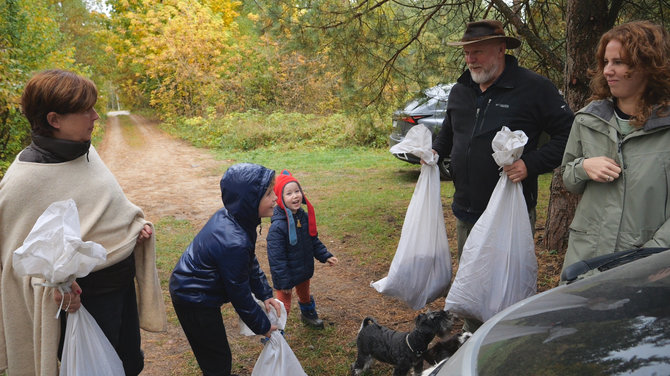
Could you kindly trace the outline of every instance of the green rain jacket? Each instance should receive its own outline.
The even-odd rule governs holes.
[[[655,111],[641,129],[637,129],[625,136],[621,135],[614,111],[612,100],[599,100],[590,103],[576,114],[562,162],[564,184],[569,191],[582,195],[570,228],[568,247],[564,262],[564,268],[572,263],[608,253],[643,247],[670,247],[670,154],[670,107],[665,109],[660,117]],[[583,167],[583,159],[605,155],[616,161],[622,169],[621,177],[609,183],[601,183],[590,180]]]

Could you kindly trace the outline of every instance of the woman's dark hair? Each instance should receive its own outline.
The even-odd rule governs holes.
[[[69,71],[61,70],[47,70],[38,73],[31,78],[26,85],[21,98],[21,105],[23,113],[30,123],[33,134],[49,137],[53,135],[54,128],[47,122],[47,113],[54,112],[61,114],[66,114],[86,111],[92,108],[96,103],[98,94],[96,86],[91,80]]]
[[[630,123],[637,127],[642,127],[655,109],[663,111],[670,102],[670,38],[668,33],[664,28],[649,21],[635,21],[616,26],[602,36],[598,45],[596,55],[597,68],[589,71],[591,78],[590,86],[592,94],[590,100],[610,98],[612,95],[603,72],[605,65],[605,52],[607,44],[612,40],[618,40],[622,45],[622,59],[630,68],[629,74],[634,71],[638,71],[646,75],[648,82],[640,102]]]

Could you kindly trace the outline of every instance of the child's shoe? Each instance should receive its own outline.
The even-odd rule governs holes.
[[[317,329],[324,329],[324,325],[323,321],[319,318],[315,308],[315,302],[313,296],[310,296],[310,303],[299,303],[301,311],[301,321],[310,326]]]

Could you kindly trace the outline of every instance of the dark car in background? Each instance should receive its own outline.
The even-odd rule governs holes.
[[[618,375],[670,375],[670,250],[657,248],[624,251],[579,263],[579,273],[587,272],[595,266],[603,272],[546,291],[516,303],[486,321],[454,355],[431,372],[430,376],[507,375],[535,375],[552,376],[575,375],[585,376]]]
[[[450,90],[454,84],[438,84],[436,86],[423,90],[420,95],[406,104],[404,108],[394,112],[392,117],[393,125],[392,132],[389,138],[389,146],[392,146],[402,141],[409,130],[414,126],[418,124],[423,124],[432,132],[433,140],[437,137],[445,117],[448,97]],[[438,165],[442,179],[451,180],[450,158],[447,156],[440,159]],[[420,159],[412,154],[402,153],[393,155],[397,158],[410,163],[416,164],[420,164]]]

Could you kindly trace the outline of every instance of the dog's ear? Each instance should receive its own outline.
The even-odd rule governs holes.
[[[440,311],[429,311],[427,314],[430,320],[441,320],[450,319],[449,313],[448,312],[443,310],[438,310]]]
[[[428,319],[430,319],[429,318],[428,314],[424,313],[421,313],[417,315],[415,319],[415,326],[417,326],[422,322]]]

